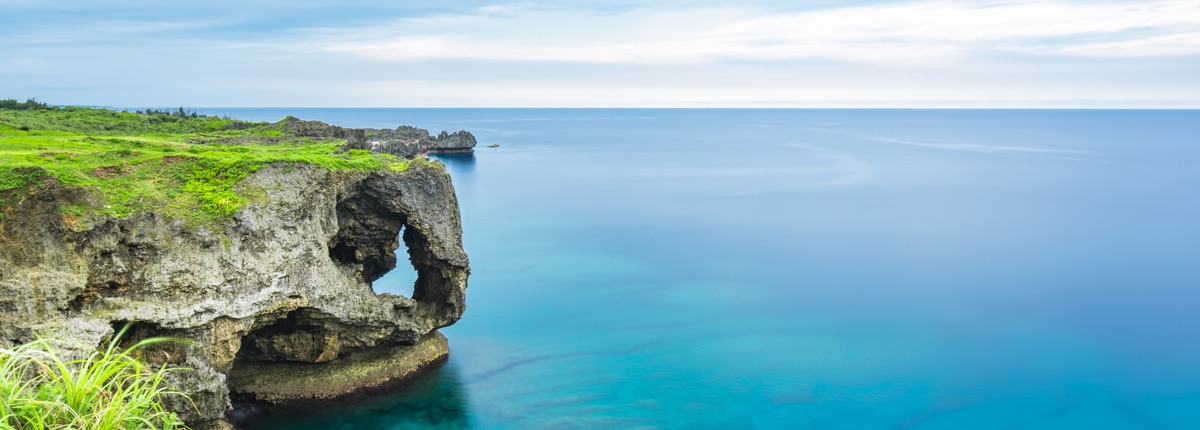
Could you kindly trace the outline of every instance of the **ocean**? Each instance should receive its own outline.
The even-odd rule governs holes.
[[[250,430],[301,429],[1187,429],[1200,428],[1200,145],[1200,111],[1127,110],[320,109],[316,108],[204,108],[199,112],[272,122],[288,115],[351,127],[391,128],[404,123],[437,131],[470,130],[480,142],[473,156],[438,156],[451,173],[463,213],[464,241],[473,268],[464,319],[443,331],[452,346],[449,363],[396,392],[322,409],[263,416]],[[374,290],[410,294],[415,273],[402,267],[373,284]]]

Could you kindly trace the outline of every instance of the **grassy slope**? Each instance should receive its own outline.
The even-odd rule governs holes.
[[[284,136],[282,144],[236,144],[204,143],[236,138],[253,142],[257,136],[279,141],[282,133],[265,123],[249,123],[214,117],[175,115],[160,113],[143,114],[102,109],[69,107],[34,110],[0,109],[0,215],[9,208],[2,196],[18,193],[49,175],[66,184],[97,190],[103,201],[93,207],[82,203],[60,207],[64,215],[79,216],[91,213],[119,217],[149,210],[194,222],[220,221],[240,209],[246,202],[263,196],[262,190],[234,191],[234,185],[259,168],[273,162],[309,163],[336,170],[404,170],[410,161],[360,150],[338,151],[344,141],[314,141],[310,139]]]

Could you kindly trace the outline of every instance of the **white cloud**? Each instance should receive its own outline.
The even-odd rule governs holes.
[[[727,60],[782,61],[815,59],[900,66],[935,64],[956,61],[974,53],[1009,52],[1106,57],[1187,55],[1200,54],[1200,1],[1159,0],[1143,2],[970,2],[924,1],[780,13],[743,7],[668,9],[643,8],[609,14],[564,10],[541,10],[522,4],[487,7],[478,14],[399,20],[388,26],[363,29],[327,29],[308,42],[326,51],[351,53],[377,59],[406,60],[455,59],[597,63],[676,64]]]
[[[1200,30],[1196,32],[1164,35],[1132,39],[1113,42],[1077,44],[1060,48],[1059,52],[1066,54],[1100,57],[1131,57],[1154,56],[1179,56],[1200,53]]]
[[[1029,107],[1196,107],[1200,96],[1200,0],[920,0],[798,9],[803,2],[684,0],[552,3],[520,0],[513,3],[467,8],[451,5],[392,9],[374,6],[375,15],[365,18],[346,11],[298,6],[304,12],[256,24],[261,9],[199,7],[182,13],[176,7],[146,8],[136,1],[117,8],[110,2],[78,3],[92,9],[62,11],[48,4],[11,17],[18,23],[66,20],[59,26],[1,26],[0,92],[78,103],[140,105],[513,106]]]
[[[730,27],[732,33],[742,35],[784,35],[796,39],[827,38],[846,41],[883,38],[894,39],[957,41],[988,41],[1115,32],[1144,28],[1162,28],[1181,25],[1200,26],[1200,4],[1175,0],[1162,0],[1136,3],[1100,2],[960,2],[932,1],[856,7],[796,13],[739,23]]]

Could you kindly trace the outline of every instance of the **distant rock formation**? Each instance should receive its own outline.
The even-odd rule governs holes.
[[[476,145],[476,139],[470,132],[463,130],[452,133],[444,131],[433,137],[426,129],[403,125],[393,129],[347,128],[330,125],[319,121],[303,120],[289,116],[271,126],[288,135],[317,138],[346,139],[348,149],[365,149],[373,152],[390,154],[403,158],[410,158],[418,155],[432,153],[471,153]]]
[[[420,155],[434,153],[472,153],[477,143],[476,139],[470,132],[463,130],[452,133],[444,131],[433,137],[426,129],[403,125],[393,129],[347,128],[328,124],[320,121],[300,119],[292,116],[288,116],[276,123],[256,123],[240,121],[229,123],[225,129],[249,129],[258,127],[262,130],[277,130],[282,133],[278,136],[265,136],[259,135],[228,138],[224,137],[213,140],[198,138],[197,141],[219,143],[277,143],[300,137],[316,139],[346,139],[345,149],[362,149],[394,155],[403,158],[412,158]]]
[[[415,154],[426,153],[471,153],[476,143],[476,139],[472,134],[464,130],[451,133],[443,131],[436,137],[431,136],[427,130],[409,126],[400,126],[393,130],[384,130],[366,129],[365,133],[366,143],[364,148],[375,152],[391,154],[400,157],[410,157]]]

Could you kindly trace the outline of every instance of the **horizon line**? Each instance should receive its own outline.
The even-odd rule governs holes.
[[[57,107],[82,107],[120,109],[158,109],[165,108],[176,109],[181,107],[185,109],[448,109],[631,109],[661,110],[666,109],[694,110],[711,109],[748,110],[1200,110],[1200,104],[1193,106],[915,106],[849,106],[841,105],[819,106],[639,106],[349,106],[283,105],[237,106],[229,105],[225,106],[215,105],[202,106],[174,105],[133,105],[127,106],[76,104],[51,104]]]

